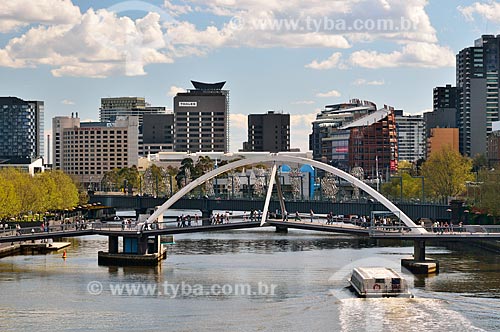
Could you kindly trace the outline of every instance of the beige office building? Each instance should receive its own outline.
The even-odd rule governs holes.
[[[104,174],[109,170],[137,165],[138,161],[138,118],[134,116],[119,118],[115,123],[93,122],[80,122],[80,118],[68,117],[54,117],[53,125],[54,168],[62,170],[68,174],[76,177],[80,182],[86,186],[98,187]]]

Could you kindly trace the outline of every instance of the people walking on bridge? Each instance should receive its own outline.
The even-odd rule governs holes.
[[[295,221],[301,221],[301,218],[298,211],[296,211],[295,216]]]
[[[314,212],[311,208],[310,213],[310,221],[312,224],[314,217]]]
[[[285,209],[285,211],[283,211],[283,222],[287,222],[288,220],[288,213]]]

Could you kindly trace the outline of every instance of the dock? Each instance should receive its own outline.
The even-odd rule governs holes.
[[[71,243],[69,242],[52,242],[50,243],[24,243],[20,244],[20,248],[23,253],[40,253],[45,254],[45,253],[57,251],[67,247],[71,245]]]
[[[10,245],[0,245],[0,258],[16,254],[20,252],[21,250],[21,245],[19,244],[14,244]]]

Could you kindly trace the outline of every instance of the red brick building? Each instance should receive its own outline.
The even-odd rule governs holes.
[[[380,173],[390,170],[392,172],[396,172],[398,168],[398,150],[397,133],[394,110],[395,109],[386,107],[358,119],[343,127],[343,129],[350,129],[349,148],[349,164],[350,168],[357,167],[361,167],[365,170],[365,174],[374,174],[378,164],[378,168]]]

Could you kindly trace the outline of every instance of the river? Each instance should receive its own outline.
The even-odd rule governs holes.
[[[0,259],[0,331],[313,331],[500,331],[500,257],[470,246],[456,244],[452,246],[428,246],[427,254],[441,261],[441,274],[421,279],[404,272],[415,298],[358,299],[347,288],[346,278],[354,266],[388,266],[400,271],[400,259],[412,254],[411,242],[403,246],[398,242],[383,242],[347,235],[292,231],[287,234],[277,234],[268,229],[196,234],[176,236],[176,244],[169,246],[168,259],[158,268],[118,268],[97,266],[97,250],[107,250],[107,238],[94,236],[71,239],[72,245],[67,250],[67,259],[63,260],[60,253],[44,255],[19,255]],[[134,293],[116,292],[135,285],[151,288]],[[252,293],[236,293],[237,285],[246,285],[252,288]]]

